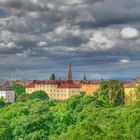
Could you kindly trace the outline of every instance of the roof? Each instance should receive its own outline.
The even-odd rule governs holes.
[[[12,88],[7,86],[8,87],[4,86],[0,86],[0,91],[13,91],[13,89]]]
[[[125,83],[124,83],[123,87],[124,85],[124,88],[135,88],[136,86],[136,82],[134,81],[129,81]]]
[[[31,83],[26,86],[28,88],[35,88],[35,84]]]
[[[46,80],[42,83],[45,84],[60,84],[58,83],[62,80]]]
[[[41,81],[38,80],[34,81],[26,86],[28,87],[26,88],[35,88],[35,85],[44,84],[42,85],[50,84],[54,84],[58,85],[58,88],[80,88],[80,85],[75,83],[74,81],[70,80],[47,80]]]
[[[23,85],[23,86],[27,86],[33,82],[31,81],[17,81],[16,84]]]
[[[61,81],[58,86],[58,88],[79,88],[81,87],[77,85],[71,80],[67,80],[69,81]]]
[[[98,80],[92,80],[88,81],[84,80],[81,80],[81,84],[100,84],[100,81]]]
[[[11,81],[3,81],[5,82],[1,82],[0,85],[0,91],[13,91],[12,87],[11,86]]]

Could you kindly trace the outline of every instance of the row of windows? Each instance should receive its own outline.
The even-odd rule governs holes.
[[[49,96],[54,96],[58,97],[60,96],[63,97],[61,96],[66,97],[66,94],[49,94]]]
[[[65,90],[52,89],[49,89],[51,90],[46,90],[46,92],[60,92],[65,93],[67,91]],[[31,89],[27,89],[27,92],[33,92],[35,90]],[[72,90],[69,92],[78,92],[80,91]]]
[[[59,90],[53,89],[55,90],[51,89],[46,91],[55,92],[66,92],[66,90]]]
[[[56,88],[58,86],[56,85],[36,85],[37,88],[41,88],[45,87],[52,88]]]

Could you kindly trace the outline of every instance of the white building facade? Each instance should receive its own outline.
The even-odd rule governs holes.
[[[0,83],[0,98],[3,98],[5,102],[11,102],[11,103],[15,101],[15,92],[11,87],[11,82],[7,81]]]
[[[0,98],[2,98],[6,101],[4,102],[14,102],[15,100],[15,92],[13,91],[0,90]]]

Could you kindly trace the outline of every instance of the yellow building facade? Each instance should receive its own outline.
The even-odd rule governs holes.
[[[82,91],[86,92],[87,95],[93,95],[93,91],[94,93],[100,86],[100,85],[99,81],[90,81],[92,82],[84,81],[86,82],[82,82],[81,85],[80,91]]]
[[[131,103],[132,101],[136,100],[137,95],[136,90],[136,85],[135,81],[131,82],[127,83],[129,84],[124,85],[125,101],[126,106],[127,105]]]
[[[136,99],[136,95],[135,88],[131,87],[127,88],[125,88],[125,103],[126,105],[130,103]]]
[[[50,80],[42,82],[37,82],[26,87],[26,93],[29,93],[30,94],[35,91],[39,91],[41,90],[47,93],[49,97],[49,99],[54,100],[65,100],[74,95],[76,95],[80,94],[80,87],[76,85],[71,81],[48,81]]]

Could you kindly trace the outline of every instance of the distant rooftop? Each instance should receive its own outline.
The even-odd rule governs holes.
[[[0,84],[0,90],[3,91],[11,91],[12,89],[11,84],[12,86],[12,82],[10,81],[1,81]]]

